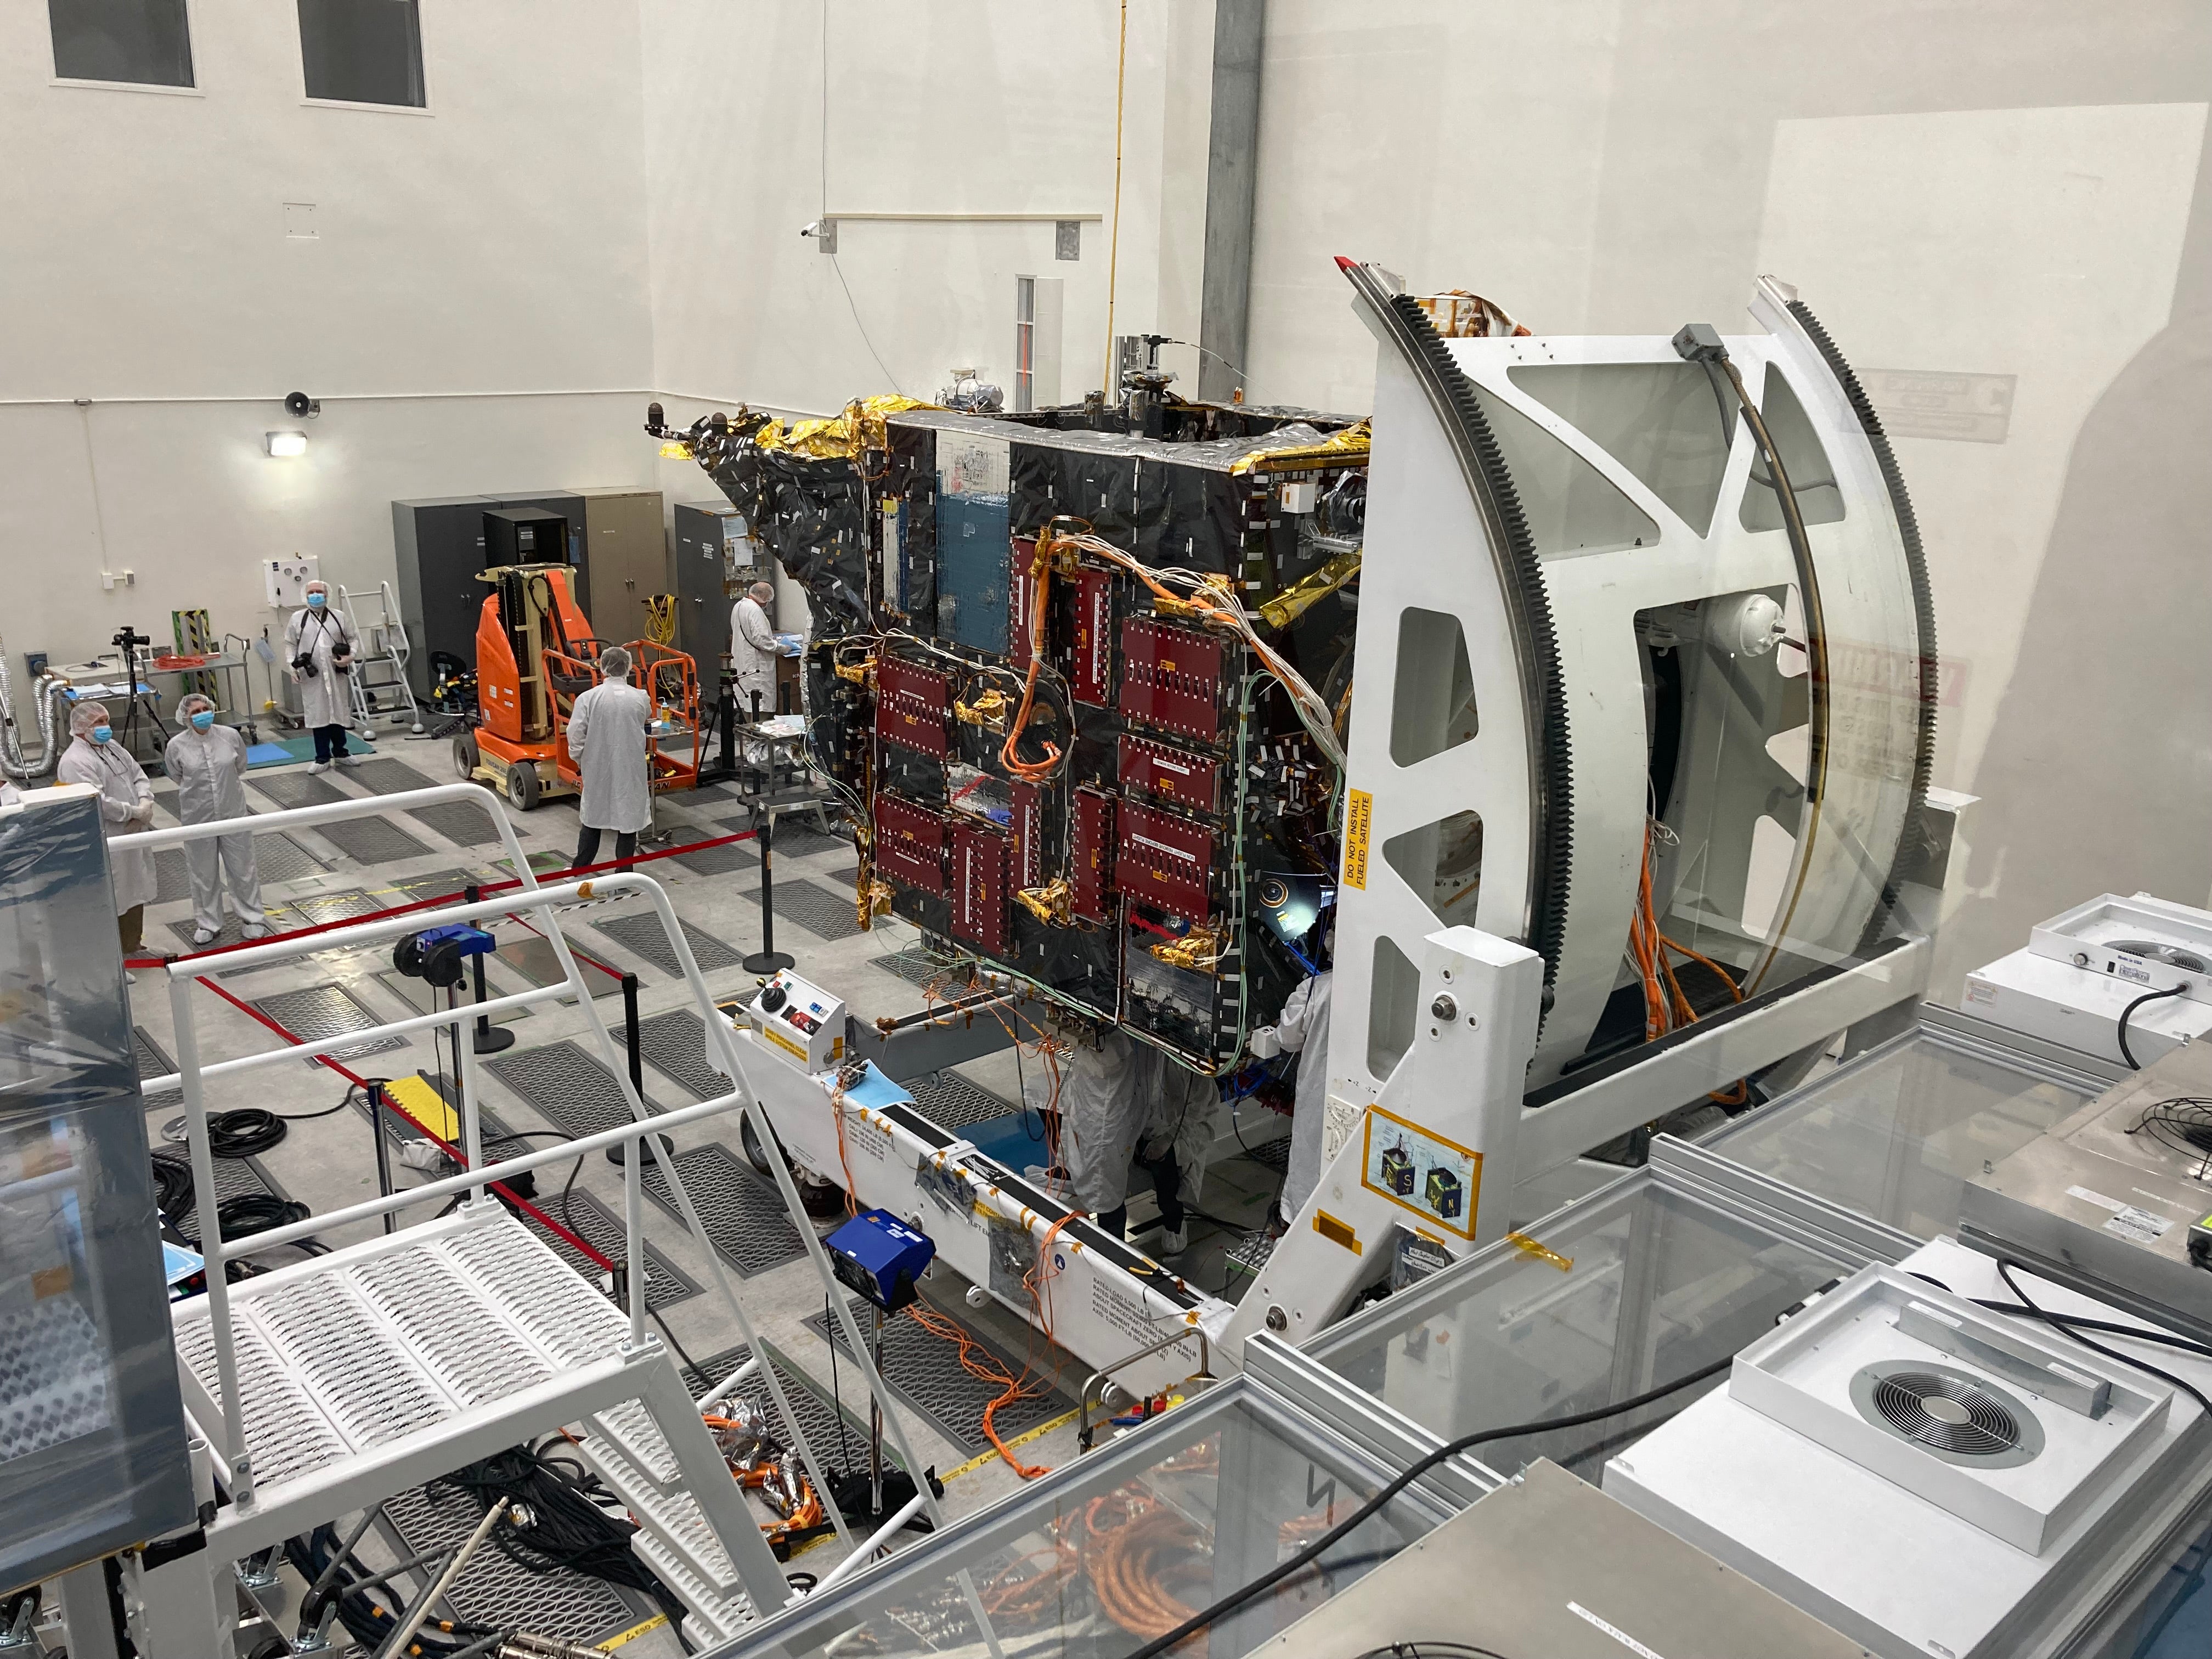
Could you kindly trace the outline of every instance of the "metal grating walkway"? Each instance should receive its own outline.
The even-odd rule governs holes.
[[[779,815],[773,833],[773,851],[779,855],[795,858],[806,857],[830,851],[850,850],[850,839],[825,834]],[[722,828],[729,834],[757,827],[744,819],[722,820]]]
[[[856,901],[849,896],[838,894],[812,881],[802,879],[777,883],[774,895],[775,915],[779,923],[794,923],[827,942],[858,936],[861,930],[858,922]],[[743,890],[744,900],[758,908],[763,905],[763,895],[756,886]]]
[[[714,1143],[678,1152],[672,1159],[716,1251],[742,1276],[750,1277],[799,1259],[805,1248],[776,1188],[721,1144]],[[647,1196],[681,1223],[681,1212],[660,1164],[646,1167],[642,1182]]]
[[[633,1121],[615,1076],[577,1042],[567,1039],[538,1048],[510,1050],[482,1061],[485,1069],[556,1127],[576,1139]]]
[[[727,843],[677,854],[672,860],[694,873],[707,876],[720,876],[750,872],[757,868],[758,856],[756,843],[748,841]],[[712,835],[702,836],[685,829],[677,832],[687,843],[696,839],[715,839]]]
[[[331,784],[326,775],[311,774],[303,770],[258,772],[249,775],[248,784],[281,807],[289,809],[329,804],[355,799]]]
[[[217,1201],[244,1195],[282,1195],[274,1182],[269,1178],[258,1158],[216,1158],[214,1162]],[[170,1221],[179,1237],[196,1247],[199,1240],[197,1204]],[[179,1166],[190,1179],[190,1158],[185,1146],[164,1144],[152,1152],[153,1159]]]
[[[536,1572],[523,1568],[492,1545],[477,1551],[444,1598],[463,1621],[501,1628],[525,1630],[534,1635],[583,1646],[593,1645],[634,1626],[640,1618],[608,1583],[571,1571]],[[410,1556],[464,1544],[483,1516],[482,1507],[456,1488],[433,1485],[388,1498],[382,1507]]]
[[[989,1442],[982,1429],[983,1411],[1001,1393],[1001,1387],[975,1376],[961,1366],[957,1346],[934,1336],[904,1314],[887,1319],[883,1333],[881,1370],[887,1386],[902,1402],[927,1419],[946,1440],[975,1452],[988,1449]],[[1036,1392],[998,1408],[993,1423],[1004,1439],[1061,1415],[1073,1404],[1053,1389],[1048,1375],[1032,1370],[1030,1379]],[[815,1314],[804,1322],[848,1355],[842,1330],[831,1331],[827,1314]],[[866,1341],[873,1309],[855,1298],[849,1304]],[[1020,1377],[1023,1368],[1018,1360],[996,1355],[1010,1373]],[[977,1345],[991,1348],[972,1328],[954,1319]],[[954,1317],[932,1304],[932,1311],[948,1320]]]
[[[969,966],[963,961],[945,959],[918,945],[876,957],[872,965],[919,988],[941,981],[947,989],[966,983]]]
[[[183,848],[167,848],[156,850],[154,855],[157,881],[157,890],[153,902],[167,903],[188,899],[191,895],[186,857]]]
[[[594,929],[670,977],[678,976],[680,969],[659,915],[649,910],[605,919],[594,917],[590,924]],[[679,919],[683,933],[702,974],[739,964],[743,954],[726,943]]]
[[[613,1263],[624,1264],[626,1232],[622,1222],[594,1194],[579,1190],[551,1206],[551,1212]],[[656,1311],[698,1294],[702,1287],[649,1243],[646,1246],[647,1306]],[[613,1289],[605,1283],[605,1273],[566,1240],[549,1232],[544,1241],[587,1282],[613,1299]]]
[[[399,760],[386,757],[372,757],[337,773],[375,794],[381,794],[424,789],[435,787],[433,780]]]
[[[1019,1109],[1018,1104],[981,1088],[957,1071],[945,1070],[907,1081],[903,1085],[913,1097],[919,1110],[942,1128],[961,1128],[1010,1115]]]
[[[386,1022],[369,1011],[347,988],[333,983],[280,993],[257,1000],[254,1006],[297,1038],[312,1042],[369,1029]],[[334,1058],[347,1060],[410,1047],[406,1037],[388,1036],[327,1052]],[[312,1055],[306,1063],[319,1065]]]
[[[363,864],[385,863],[427,854],[434,849],[412,837],[389,819],[366,817],[319,823],[313,830],[353,860]]]
[[[732,1081],[710,1062],[707,1051],[706,1030],[699,1015],[686,1006],[649,1017],[639,1021],[641,1058],[697,1100],[707,1100],[731,1091]],[[617,1042],[625,1042],[627,1031],[618,1024],[613,1033]]]
[[[410,811],[409,816],[429,830],[459,846],[470,848],[500,844],[500,834],[486,813],[465,802],[441,802]]]

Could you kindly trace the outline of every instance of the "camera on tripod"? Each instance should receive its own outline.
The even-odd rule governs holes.
[[[139,650],[151,647],[153,641],[150,636],[137,633],[127,623],[112,638],[112,642],[120,654],[127,672],[135,670]]]

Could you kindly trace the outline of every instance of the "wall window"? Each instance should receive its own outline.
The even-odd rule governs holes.
[[[195,86],[185,0],[47,0],[56,76],[63,79],[185,88]]]
[[[418,107],[426,106],[417,0],[297,0],[307,95],[316,100]]]

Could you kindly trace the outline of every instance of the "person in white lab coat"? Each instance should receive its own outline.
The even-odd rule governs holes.
[[[1205,1156],[1217,1132],[1220,1092],[1215,1079],[1189,1072],[1163,1052],[1147,1048],[1139,1057],[1144,1073],[1139,1093],[1147,1103],[1146,1115],[1127,1160],[1127,1166],[1142,1170],[1151,1179],[1164,1231],[1155,1254],[1164,1258],[1182,1253],[1189,1245],[1186,1211],[1182,1197],[1186,1179],[1203,1176]],[[1123,1206],[1100,1218],[1102,1226],[1118,1237],[1126,1227],[1126,1194]]]
[[[103,704],[88,701],[76,705],[70,721],[73,741],[57,763],[58,781],[90,786],[100,792],[103,835],[109,839],[151,829],[153,821],[152,788],[142,767],[113,738],[108,712]],[[123,955],[136,956],[143,945],[143,907],[155,898],[158,887],[154,856],[149,851],[110,849],[111,878]]]
[[[781,651],[767,610],[775,599],[774,586],[767,581],[758,581],[733,605],[731,619],[730,657],[736,705],[740,720],[750,721],[753,716],[753,695],[757,692],[759,710],[763,719],[777,713],[776,669]]]
[[[179,701],[177,712],[183,725],[165,748],[165,771],[178,786],[177,815],[187,825],[245,818],[251,814],[241,784],[247,768],[246,744],[236,729],[216,724],[212,700],[196,692]],[[227,872],[231,904],[245,939],[259,939],[269,933],[260,898],[253,836],[246,832],[188,842],[184,848],[193,904],[195,946],[212,945],[222,929],[223,877]]]
[[[649,694],[628,684],[631,657],[623,647],[609,647],[598,659],[603,679],[575,699],[566,730],[566,742],[581,778],[580,832],[574,864],[581,867],[597,860],[604,830],[616,832],[616,860],[627,860],[635,855],[638,836],[652,821],[649,766],[654,709]]]
[[[295,613],[286,628],[286,659],[295,682],[300,685],[304,724],[313,732],[316,757],[311,772],[327,772],[333,764],[350,766],[358,761],[346,748],[349,700],[347,679],[356,641],[349,619],[331,605],[328,584],[315,580],[305,588],[306,607]]]
[[[1299,1056],[1293,1101],[1291,1157],[1276,1218],[1285,1224],[1301,1212],[1320,1179],[1323,1146],[1333,969],[1325,968],[1300,983],[1289,995],[1275,1025],[1255,1030],[1247,1042],[1252,1055],[1264,1060],[1287,1052]]]

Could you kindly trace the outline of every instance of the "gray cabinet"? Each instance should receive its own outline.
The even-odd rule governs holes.
[[[674,592],[660,492],[653,489],[615,488],[580,490],[583,579],[579,583],[578,600],[601,639],[622,642],[647,636],[647,601],[653,596]]]
[[[677,504],[674,512],[673,591],[678,598],[678,647],[695,658],[704,700],[720,696],[721,660],[729,649],[731,608],[736,598],[759,574],[752,563],[756,545],[747,538],[745,521],[738,510],[725,501]]]

